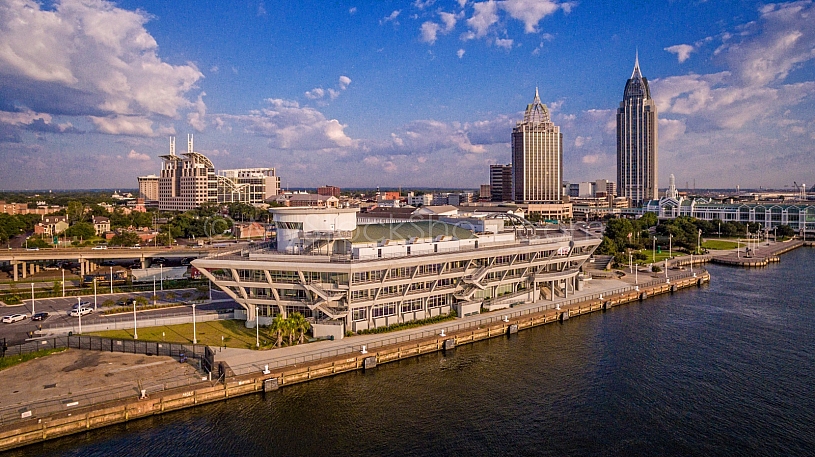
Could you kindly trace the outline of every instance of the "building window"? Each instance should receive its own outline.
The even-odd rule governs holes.
[[[368,319],[367,318],[367,309],[365,308],[361,308],[357,309],[352,310],[352,319],[355,321],[359,321]]]
[[[382,305],[376,306],[372,308],[372,317],[374,318],[388,316],[396,314],[396,303],[388,303]]]

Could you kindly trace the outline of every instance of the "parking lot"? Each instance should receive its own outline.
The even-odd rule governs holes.
[[[148,292],[111,294],[98,294],[94,302],[94,295],[77,297],[53,298],[43,298],[34,300],[34,312],[49,312],[48,318],[42,321],[34,321],[30,319],[32,312],[31,300],[25,300],[23,304],[12,306],[0,306],[0,315],[5,316],[20,313],[24,313],[29,317],[22,321],[8,324],[0,324],[0,340],[5,339],[7,344],[19,343],[30,337],[30,333],[51,328],[65,327],[77,325],[79,318],[69,316],[70,310],[78,301],[87,303],[90,308],[94,308],[95,312],[82,316],[82,324],[86,325],[105,322],[123,318],[122,314],[108,315],[101,314],[103,303],[109,300],[116,302],[123,302],[129,298],[137,296],[151,297],[153,291]],[[196,312],[205,313],[214,313],[219,309],[236,307],[237,303],[230,301],[228,296],[220,291],[212,290],[214,302],[197,305]],[[191,314],[191,305],[143,311],[137,311],[140,318],[148,314],[152,318]],[[157,292],[159,303],[184,302],[180,295],[184,292],[191,292],[195,289],[181,289]],[[132,319],[132,314],[128,314],[125,318]]]

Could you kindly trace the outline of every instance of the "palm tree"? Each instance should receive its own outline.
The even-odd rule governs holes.
[[[284,331],[286,331],[286,319],[281,315],[276,315],[271,322],[270,331],[276,338],[276,342],[274,346],[281,347],[282,345]]]
[[[290,317],[285,320],[285,329],[288,336],[288,344],[290,347],[293,343],[293,339],[296,331],[296,328],[293,321],[291,317]]]
[[[302,314],[295,312],[290,317],[293,329],[299,333],[298,343],[302,344],[306,333],[310,327],[310,323],[306,320]]]

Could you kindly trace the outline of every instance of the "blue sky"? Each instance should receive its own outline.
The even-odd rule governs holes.
[[[135,188],[137,175],[157,174],[172,133],[183,153],[187,133],[195,134],[195,149],[210,156],[218,169],[275,166],[285,187],[314,187],[325,184],[347,187],[475,187],[488,181],[488,164],[510,162],[510,131],[537,88],[564,135],[564,175],[568,181],[615,179],[615,112],[638,51],[642,72],[649,80],[659,111],[659,186],[665,187],[672,172],[679,186],[716,187],[780,187],[815,181],[815,6],[811,1],[772,4],[740,1],[605,2],[424,0],[408,1],[204,1],[0,0],[0,189]]]

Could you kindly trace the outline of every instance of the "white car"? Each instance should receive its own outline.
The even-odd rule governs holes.
[[[103,250],[107,249],[107,246],[105,245],[97,245],[92,248],[92,250]]]
[[[93,312],[93,308],[83,307],[79,307],[81,308],[73,309],[70,312],[70,316],[73,317],[78,317],[84,315],[89,314]]]
[[[12,315],[8,315],[3,317],[2,319],[2,323],[12,323],[24,320],[28,317],[26,314],[14,314]]]

